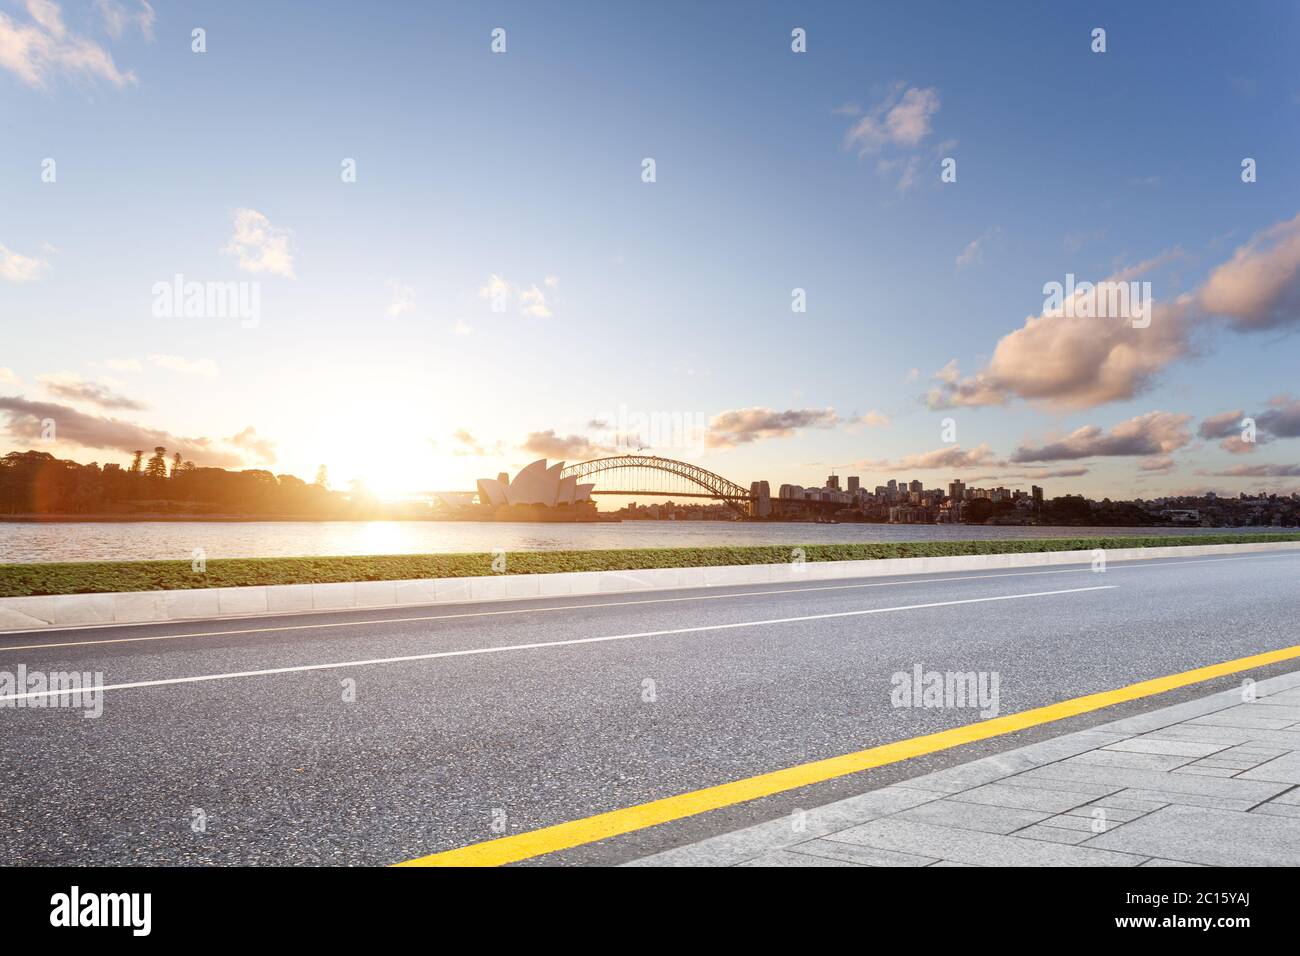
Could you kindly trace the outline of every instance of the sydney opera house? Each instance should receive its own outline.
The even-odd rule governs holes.
[[[594,514],[595,508],[590,494],[595,484],[578,484],[576,477],[560,477],[566,463],[562,461],[548,467],[546,459],[539,459],[526,466],[511,481],[503,471],[496,479],[484,478],[477,480],[477,506],[471,503],[472,495],[440,495],[444,504],[452,509],[500,513],[514,517],[513,511],[536,512],[540,509],[555,509],[559,512],[572,513],[576,511]]]

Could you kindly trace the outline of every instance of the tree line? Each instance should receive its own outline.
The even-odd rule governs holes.
[[[355,517],[375,509],[377,504],[354,488],[352,495],[330,490],[327,471],[323,465],[311,485],[296,476],[255,469],[236,471],[198,466],[175,453],[169,460],[165,447],[157,447],[147,459],[143,450],[135,451],[131,464],[81,464],[38,451],[12,452],[0,459],[0,515],[207,514],[252,516]]]

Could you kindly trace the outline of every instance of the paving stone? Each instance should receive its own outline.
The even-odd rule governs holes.
[[[841,860],[864,866],[886,867],[903,866],[916,867],[929,865],[938,861],[933,858],[840,842],[820,839],[798,844],[788,849],[792,852],[804,853],[809,855]]]
[[[1130,821],[1150,811],[1142,811],[1108,806],[1101,804],[1090,804],[1066,811],[1064,815],[1081,817],[1092,819],[1094,810],[1104,810],[1106,819],[1115,823],[1121,823]],[[1159,807],[1154,805],[1149,809],[1156,809]]]
[[[1270,801],[1272,803],[1283,803],[1300,805],[1300,788],[1296,788],[1279,795]]]
[[[1257,702],[1264,703],[1276,703],[1291,704],[1300,706],[1300,688],[1296,688],[1289,690],[1280,692],[1259,697]]]
[[[1222,744],[1191,741],[1169,740],[1140,737],[1117,742],[1103,749],[1110,751],[1127,751],[1139,753],[1181,755],[1196,758],[1205,757],[1225,749]]]
[[[1254,739],[1256,733],[1250,730],[1202,725],[1178,724],[1132,739],[1139,740],[1184,740],[1209,744],[1215,743],[1227,746],[1245,744]]]
[[[1300,805],[1270,802],[1261,805],[1251,810],[1250,813],[1259,813],[1267,815],[1292,817],[1295,818],[1300,818]]]
[[[1233,798],[1186,792],[1170,792],[1137,788],[1120,792],[1121,796],[1125,796],[1144,801],[1154,801],[1167,805],[1176,804],[1184,806],[1204,807],[1231,810],[1245,811],[1262,801],[1252,798]],[[1216,778],[1183,776],[1182,780],[1212,780]]]
[[[1247,729],[1270,730],[1281,730],[1296,722],[1287,718],[1272,718],[1251,713],[1238,713],[1232,714],[1225,712],[1196,718],[1188,723],[1195,726],[1217,726]]]
[[[1239,773],[1239,768],[1229,768],[1202,766],[1198,765],[1196,766],[1188,766],[1176,769],[1171,772],[1183,774],[1183,773],[1203,776],[1225,778],[1232,777]]]
[[[1135,767],[1156,770],[1167,771],[1187,764],[1196,758],[1186,755],[1175,755],[1155,753],[1125,752],[1106,750],[1097,750],[1072,757],[1073,762],[1112,767]]]
[[[1300,784],[1300,753],[1290,753],[1276,758],[1238,775],[1238,779],[1285,782],[1293,784]]]
[[[935,867],[974,867],[975,864],[964,863],[947,860],[941,860],[931,865]]]
[[[1289,788],[1284,784],[1254,780],[1228,779],[1168,773],[1140,768],[1107,767],[1075,762],[1077,758],[1070,759],[1025,772],[1023,776],[1030,779],[1053,779],[1075,781],[1089,781],[1105,784],[1120,784],[1130,788],[1191,794],[1240,800],[1252,800],[1255,804],[1268,799]]]
[[[1031,779],[1021,775],[1016,775],[1005,779],[1003,783],[1029,789],[1054,790],[1072,793],[1080,793],[1091,794],[1094,799],[1104,797],[1126,788],[1121,785],[1106,786],[1083,781],[1072,781],[1058,780],[1041,777]]]
[[[1300,858],[1300,819],[1182,806],[1171,806],[1147,815],[1114,831],[1094,837],[1084,846],[1162,858],[1172,858],[1219,866],[1289,866]]]
[[[971,830],[965,830],[900,819],[894,816],[848,829],[827,838],[861,845],[938,857],[942,860],[993,866],[1135,866],[1153,854],[1137,855],[1115,851],[1063,845]]]
[[[1188,766],[1201,767],[1213,767],[1226,768],[1240,771],[1253,768],[1271,758],[1237,758],[1216,756],[1198,761]]]
[[[1077,831],[1085,831],[1091,833],[1101,833],[1122,825],[1125,821],[1113,818],[1108,815],[1102,818],[1100,828],[1095,827],[1099,819],[1090,816],[1086,817],[1069,814],[1062,814],[1042,821],[1042,825]]]
[[[1272,731],[1256,730],[1250,732],[1250,739],[1247,744],[1282,748],[1291,752],[1300,751],[1300,732],[1293,730],[1280,730]]]
[[[1120,792],[1094,801],[1094,805],[1100,806],[1110,810],[1118,809],[1128,811],[1136,811],[1140,813],[1150,812],[1167,805],[1169,801],[1158,801],[1143,799],[1138,799]]]
[[[1281,694],[1271,695],[1260,697],[1252,703],[1258,705],[1292,707],[1300,708],[1300,691],[1293,690]]]
[[[1072,845],[1080,843],[1094,835],[1089,831],[1083,831],[1038,825],[1034,825],[1017,832],[1015,836],[1025,838]]]
[[[1244,745],[1227,749],[1215,755],[1215,759],[1231,758],[1238,756],[1245,758],[1257,758],[1261,761],[1270,759],[1295,751],[1271,748],[1266,748],[1250,745]]]
[[[1005,834],[1042,820],[1052,815],[1047,812],[998,806],[975,804],[945,799],[924,804],[894,815],[887,819],[914,821],[962,829]]]
[[[859,865],[848,861],[797,853],[786,850],[779,850],[736,865],[743,867],[854,867]]]
[[[949,799],[957,801],[1056,813],[1096,800],[1094,795],[1075,791],[1051,790],[1001,783],[994,783],[952,795]]]
[[[1173,860],[1157,859],[1154,858],[1139,865],[1143,867],[1200,867],[1204,866],[1203,864],[1186,862]]]
[[[1300,722],[1300,704],[1290,704],[1279,701],[1266,702],[1262,699],[1253,703],[1245,704],[1220,712],[1219,716],[1254,716],[1272,719],[1288,719],[1293,723]]]

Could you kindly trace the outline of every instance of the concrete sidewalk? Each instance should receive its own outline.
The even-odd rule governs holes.
[[[934,772],[855,797],[637,860],[627,865],[746,866],[1215,866],[1300,865],[1300,671]]]

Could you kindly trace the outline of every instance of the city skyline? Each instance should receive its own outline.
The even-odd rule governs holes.
[[[0,158],[5,218],[0,224],[0,453],[33,449],[76,461],[129,462],[132,449],[162,445],[199,464],[311,476],[324,463],[338,487],[360,477],[380,494],[459,488],[540,457],[574,460],[635,448],[691,461],[734,480],[811,485],[833,469],[872,487],[904,473],[931,483],[1051,485],[1096,499],[1300,490],[1295,331],[1300,322],[1300,192],[1291,158],[1300,146],[1300,85],[1284,67],[1297,10],[1278,4],[1267,19],[1194,3],[1198,16],[1166,21],[1157,10],[931,7],[933,28],[917,35],[913,11],[791,11],[767,4],[740,21],[723,11],[671,5],[655,16],[578,4],[562,23],[532,5],[413,11],[400,31],[382,4],[358,22],[346,4],[320,4],[309,19],[281,10],[30,1],[0,13],[0,78],[13,145]],[[1150,282],[1147,306],[1107,317],[1051,313],[1046,287],[1076,281]],[[273,67],[292,49],[295,79]],[[1091,50],[1096,27],[1106,29],[1106,52]],[[793,29],[806,31],[806,53],[792,49]],[[206,297],[234,283],[222,309]],[[202,283],[196,310],[186,283]]]

